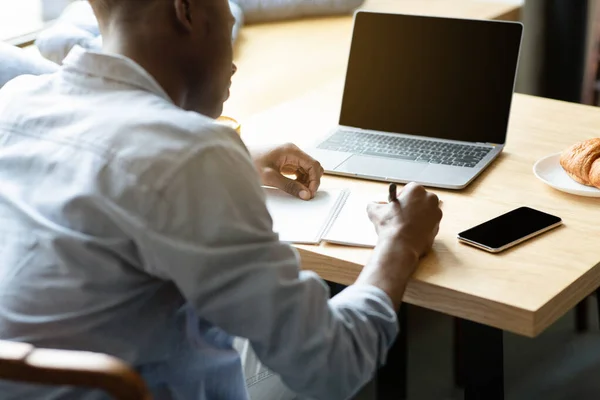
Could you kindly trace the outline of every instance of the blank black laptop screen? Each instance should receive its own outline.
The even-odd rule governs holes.
[[[501,144],[505,142],[522,32],[522,24],[505,22],[479,21],[359,12],[356,17],[339,125],[365,129],[463,141]]]

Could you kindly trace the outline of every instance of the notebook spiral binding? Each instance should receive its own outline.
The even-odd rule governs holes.
[[[320,231],[317,238],[316,238],[315,242],[320,243],[323,237],[324,237],[335,222],[341,211],[344,207],[351,193],[350,189],[343,189],[340,194],[337,203],[333,209],[331,214],[326,223]]]

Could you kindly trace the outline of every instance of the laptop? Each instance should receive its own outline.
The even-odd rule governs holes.
[[[360,11],[355,14],[353,34],[338,127],[309,153],[321,163],[327,173],[374,180],[404,183],[415,181],[426,186],[453,189],[465,188],[502,152],[505,145],[522,35],[522,23],[472,20],[380,13]]]

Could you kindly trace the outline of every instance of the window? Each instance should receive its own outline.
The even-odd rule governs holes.
[[[61,12],[72,0],[0,0],[0,40],[5,40],[29,34],[43,28],[46,22],[56,18]]]

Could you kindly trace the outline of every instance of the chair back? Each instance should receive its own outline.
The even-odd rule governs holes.
[[[80,351],[45,349],[39,349],[27,343],[20,343],[0,340],[0,379],[10,381],[37,384],[85,387],[103,390],[117,400],[151,400],[150,393],[141,377],[125,363],[114,357],[104,354]]]

